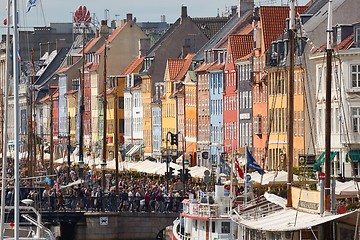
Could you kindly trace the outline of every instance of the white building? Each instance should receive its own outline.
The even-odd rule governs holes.
[[[353,177],[353,169],[355,175],[360,176],[360,77],[360,23],[350,25],[339,25],[335,26],[335,47],[333,63],[331,94],[331,155],[333,170],[333,174],[336,176],[340,174],[345,177]],[[317,134],[316,144],[317,152],[320,157],[319,159],[324,158],[325,140],[325,106],[326,54],[321,50],[309,57],[316,66],[316,122]]]
[[[124,145],[128,146],[125,155],[127,159],[134,159],[135,156],[142,156],[143,136],[143,108],[142,104],[141,77],[137,75],[133,74],[127,75],[126,86],[124,90],[124,100],[125,104],[124,109],[124,122],[125,127],[124,132]]]

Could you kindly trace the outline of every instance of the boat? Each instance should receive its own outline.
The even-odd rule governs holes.
[[[20,134],[19,133],[19,76],[19,62],[13,58],[13,71],[14,97],[14,187],[14,206],[5,206],[6,177],[2,177],[1,194],[1,212],[0,235],[1,239],[14,239],[18,240],[27,239],[55,239],[55,238],[51,231],[41,223],[41,215],[35,208],[30,205],[34,202],[30,199],[25,199],[21,201],[25,206],[20,206],[20,196],[19,151]],[[10,9],[12,10],[13,36],[12,40],[13,46],[13,56],[17,56],[18,52],[18,46],[19,42],[17,20],[18,12],[17,1],[7,0],[7,19],[10,19]],[[8,102],[8,91],[9,81],[5,81],[4,101],[5,99],[4,108],[4,133],[3,142],[7,142],[7,133],[6,128],[8,120],[8,113],[7,108]],[[8,26],[6,36],[7,52],[10,52],[10,26]],[[5,224],[5,215],[12,212],[14,216],[14,222],[12,222]],[[2,166],[2,176],[6,176],[6,157],[3,157]],[[7,156],[7,147],[4,143],[2,156]],[[7,68],[6,72],[8,73],[10,59],[7,56]],[[20,216],[27,221],[25,222],[20,222]],[[32,218],[35,213],[36,219]]]
[[[229,209],[231,202],[229,193],[223,184],[217,184],[215,187],[215,192],[204,193],[199,191],[198,197],[195,198],[192,196],[182,201],[183,210],[179,218],[176,219],[172,227],[172,239],[180,240],[201,239],[207,239],[211,240],[220,239],[227,239],[231,240],[236,239],[235,236],[236,224],[232,219],[231,213],[232,205]]]

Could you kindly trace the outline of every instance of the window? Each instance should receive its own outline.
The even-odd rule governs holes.
[[[257,134],[261,134],[262,130],[262,120],[261,115],[257,115],[259,116],[255,116],[254,119],[254,133]]]
[[[352,108],[352,124],[353,132],[357,132],[358,133],[360,129],[360,108]]]
[[[318,122],[319,120],[318,125],[319,133],[322,133],[323,132],[322,127],[323,126],[322,121],[322,109],[319,109],[318,114]]]
[[[355,33],[356,31],[356,35],[355,37],[356,39],[356,43],[358,43],[359,45],[360,39],[360,28],[358,28],[360,27],[356,28]]]
[[[221,225],[221,233],[230,233],[230,222],[222,222]]]
[[[355,88],[360,87],[360,65],[352,65],[351,68],[352,83],[352,87]]]

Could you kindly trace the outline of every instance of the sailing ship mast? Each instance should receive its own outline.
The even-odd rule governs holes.
[[[5,199],[6,179],[7,165],[6,167],[7,161],[7,136],[8,114],[8,88],[9,82],[10,56],[9,57],[10,50],[10,14],[11,0],[7,0],[7,16],[6,39],[6,54],[5,71],[5,75],[3,89],[4,94],[3,99],[3,137],[2,164],[1,197],[1,206],[0,229],[0,239],[3,239],[5,216]]]
[[[332,36],[331,38],[332,31],[332,0],[329,0],[328,5],[328,11],[327,34],[326,57],[326,79],[325,106],[325,197],[325,201],[324,205],[325,209],[325,212],[329,213],[331,208],[330,183],[330,166],[331,144],[331,98],[332,62]],[[324,230],[324,235],[325,239],[332,239],[331,223],[326,223]]]
[[[294,125],[293,127],[294,115],[294,42],[295,20],[295,11],[294,0],[291,0],[290,7],[290,17],[288,34],[289,44],[289,55],[288,53],[290,59],[289,64],[289,76],[288,99],[288,108],[289,110],[287,135],[288,141],[288,147],[287,151],[288,159],[288,172],[287,195],[287,207],[292,207],[292,197],[291,188],[293,180],[293,156],[294,140],[293,131]]]
[[[15,208],[14,215],[14,239],[19,239],[19,204],[20,200],[19,187],[19,131],[19,73],[19,64],[17,60],[18,51],[19,47],[18,48],[19,38],[18,34],[17,9],[17,0],[12,0],[12,13],[13,33],[13,37],[12,41],[13,45],[13,76],[14,98],[14,210]]]
[[[102,166],[106,166],[106,139],[107,131],[106,133],[107,123],[107,115],[106,117],[107,111],[107,98],[106,94],[107,94],[106,90],[107,82],[107,46],[108,48],[106,41],[104,45],[105,46],[104,51],[104,59],[103,84],[104,91],[103,94],[104,94],[103,99],[103,136],[102,143],[103,147],[102,152],[102,157],[103,159]],[[105,180],[105,172],[103,168],[102,170],[102,190],[105,191],[105,185],[106,187]]]

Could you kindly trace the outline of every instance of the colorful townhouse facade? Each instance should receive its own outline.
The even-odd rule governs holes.
[[[196,161],[197,159],[197,150],[196,146],[197,142],[197,80],[196,75],[194,71],[187,71],[184,81],[184,88],[185,120],[185,159],[189,159],[190,166],[194,166],[198,163]]]
[[[331,82],[331,128],[331,162],[333,174],[336,176],[350,177],[360,175],[360,147],[359,142],[360,136],[359,132],[360,101],[357,95],[359,93],[360,81],[360,44],[360,38],[357,33],[360,31],[360,22],[352,24],[338,24],[334,27],[335,37],[333,46],[336,53],[336,57],[333,61],[332,77]],[[315,124],[317,129],[316,136],[316,148],[320,157],[317,160],[319,166],[324,168],[325,134],[325,115],[326,87],[325,83],[326,75],[326,55],[324,55],[325,45],[322,45],[319,49],[310,56],[310,60],[315,65],[317,70],[316,77],[316,100],[316,120]]]
[[[217,164],[217,160],[220,159],[221,154],[223,151],[223,133],[222,135],[223,127],[223,96],[224,82],[223,78],[224,74],[223,69],[224,71],[224,62],[226,61],[225,57],[218,59],[217,63],[209,69],[210,93],[210,154],[210,160],[212,165]]]

